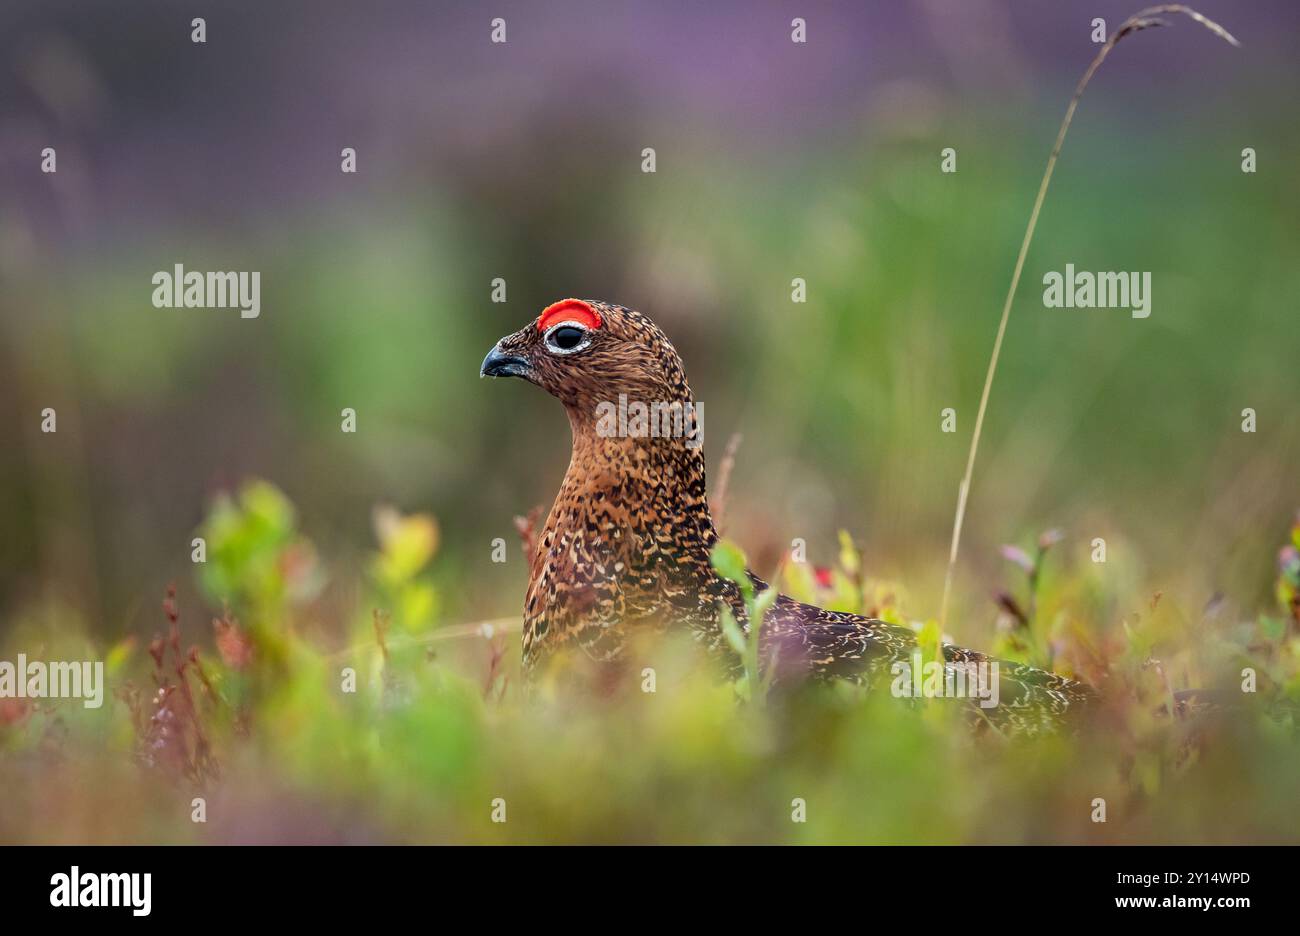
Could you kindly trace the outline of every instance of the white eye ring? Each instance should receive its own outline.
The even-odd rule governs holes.
[[[573,354],[583,350],[590,345],[592,338],[591,331],[583,325],[574,321],[561,321],[550,327],[546,332],[543,340],[547,350],[554,354],[561,355]],[[574,328],[580,330],[583,336],[578,344],[570,348],[563,348],[553,343],[552,339],[556,332],[563,328]]]

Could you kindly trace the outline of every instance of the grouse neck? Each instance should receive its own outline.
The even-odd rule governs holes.
[[[590,420],[578,419],[570,412],[573,439],[570,463],[547,525],[552,528],[596,522],[597,530],[610,520],[641,529],[656,539],[681,542],[683,528],[695,534],[690,540],[695,547],[707,553],[717,541],[707,502],[705,460],[702,447],[692,446],[683,438],[609,436],[601,434]]]

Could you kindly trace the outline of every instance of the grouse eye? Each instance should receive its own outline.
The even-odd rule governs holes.
[[[578,350],[585,345],[588,340],[588,330],[573,324],[566,323],[557,326],[546,335],[546,344],[553,352],[568,353]]]

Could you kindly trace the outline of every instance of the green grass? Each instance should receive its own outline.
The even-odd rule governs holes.
[[[1117,594],[1067,539],[1033,556],[1009,551],[1007,616],[1000,652],[1074,673],[1102,687],[1108,699],[1094,726],[1076,735],[1017,742],[970,734],[954,710],[935,700],[917,707],[843,687],[797,693],[765,707],[746,700],[753,678],[721,683],[685,645],[670,641],[634,649],[629,684],[599,697],[568,691],[560,679],[521,692],[515,631],[445,625],[430,572],[440,560],[434,519],[379,511],[365,586],[350,607],[346,640],[329,639],[319,615],[323,558],[277,488],[259,481],[215,502],[200,529],[209,550],[197,573],[210,602],[228,611],[209,627],[200,611],[163,603],[156,642],[89,648],[107,659],[117,696],[98,711],[68,701],[5,709],[0,735],[0,778],[8,801],[25,807],[0,812],[0,839],[11,841],[785,842],[1300,841],[1290,779],[1300,767],[1296,717],[1300,696],[1300,649],[1295,600],[1300,581],[1300,523],[1282,554],[1276,608],[1249,619],[1184,618],[1136,586]],[[799,597],[908,622],[898,587],[864,574],[860,555],[846,538],[834,567],[818,570],[793,562],[784,587]],[[1216,718],[1168,717],[1171,692],[1215,685],[1237,695],[1242,706]],[[41,634],[69,634],[65,619],[25,627],[29,649]],[[1239,671],[1247,665],[1258,671],[1258,692],[1242,697]],[[207,823],[190,821],[195,796],[206,799]],[[1098,796],[1106,800],[1107,822],[1090,821]],[[1025,595],[1022,566],[1035,578],[1033,598]],[[654,668],[653,692],[646,692],[645,667]],[[801,800],[807,821],[792,821]]]

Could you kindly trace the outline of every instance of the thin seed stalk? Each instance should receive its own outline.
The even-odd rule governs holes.
[[[941,632],[946,626],[950,597],[972,477],[988,403],[1012,307],[1027,255],[1057,160],[1078,104],[1090,81],[1112,49],[1126,36],[1148,28],[1165,25],[1158,17],[1162,14],[1184,14],[1234,46],[1241,44],[1223,27],[1194,10],[1181,4],[1162,4],[1143,9],[1128,18],[1103,45],[1081,78],[1068,105],[1043,174],[1019,251],[1002,311],[981,395],[963,477],[960,483],[941,604],[939,620]]]

